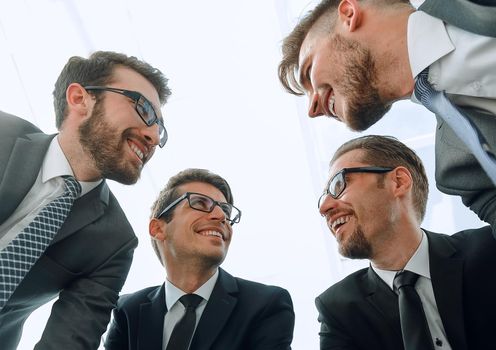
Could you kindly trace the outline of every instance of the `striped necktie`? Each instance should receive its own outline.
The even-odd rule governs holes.
[[[478,161],[495,186],[496,184],[496,156],[486,140],[477,127],[472,121],[453,105],[443,92],[437,91],[432,87],[428,81],[428,69],[424,69],[418,76],[415,86],[415,94],[418,100],[427,108],[445,121],[451,128],[454,132],[465,144]]]
[[[48,246],[64,222],[72,207],[74,200],[78,197],[81,192],[81,187],[77,180],[72,176],[63,177],[65,182],[64,193],[43,207],[30,224],[21,231],[0,253],[0,312],[17,287]]]

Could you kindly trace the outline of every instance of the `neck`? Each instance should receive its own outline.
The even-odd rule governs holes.
[[[194,266],[182,266],[179,268],[168,267],[170,266],[166,264],[167,279],[178,288],[187,293],[192,293],[202,286],[205,283],[214,275],[217,270],[217,267],[213,267],[204,269],[198,268]]]
[[[403,225],[402,227],[393,228],[393,230],[387,241],[376,244],[379,248],[374,250],[371,262],[377,268],[385,270],[402,270],[417,250],[421,242],[423,233],[420,227],[412,225],[408,226]]]
[[[407,34],[408,20],[410,14],[415,11],[409,7],[402,7],[395,11],[382,13],[380,17],[381,21],[376,24],[372,35],[374,39],[371,43],[371,50],[376,59],[376,64],[383,100],[392,103],[396,101],[409,98],[413,92],[414,88],[414,81],[411,70],[408,52]]]
[[[85,152],[82,146],[79,142],[79,135],[74,131],[67,129],[61,129],[58,137],[58,141],[61,148],[71,167],[76,179],[80,181],[96,181],[101,179],[101,175],[94,164],[93,158]]]

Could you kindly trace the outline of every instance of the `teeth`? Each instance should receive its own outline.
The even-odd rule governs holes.
[[[351,216],[341,216],[333,222],[331,224],[332,229],[335,229],[337,225],[343,224],[348,222],[350,220]]]
[[[336,96],[332,95],[329,100],[329,104],[328,106],[329,110],[333,117],[335,117],[337,116],[334,109],[335,101],[335,97]]]
[[[222,239],[223,239],[223,238],[222,234],[216,231],[204,231],[200,233],[205,236],[213,236],[218,237]]]
[[[143,152],[134,144],[131,143],[130,146],[131,148],[140,159],[142,160],[144,156]]]

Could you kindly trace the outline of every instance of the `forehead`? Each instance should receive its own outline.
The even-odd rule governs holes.
[[[182,194],[186,192],[193,192],[203,194],[208,196],[212,198],[217,201],[223,202],[227,201],[221,191],[214,186],[210,184],[202,182],[192,182],[179,186],[178,191]]]
[[[147,99],[152,103],[157,112],[160,110],[160,102],[157,90],[155,88],[146,78],[137,72],[127,67],[121,66],[116,66],[113,72],[112,84],[110,85],[113,87],[139,92]]]
[[[344,168],[357,167],[367,165],[361,161],[363,155],[363,151],[355,149],[347,152],[342,155],[338,158],[330,165],[329,174],[329,178],[331,178],[338,172]]]

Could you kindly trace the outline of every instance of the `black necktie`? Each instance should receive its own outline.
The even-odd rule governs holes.
[[[413,272],[407,271],[402,271],[396,275],[393,282],[395,289],[399,294],[399,307],[401,327],[404,346],[405,350],[425,350],[434,349],[432,338],[430,333],[422,304],[414,286],[419,276]]]
[[[203,298],[195,294],[187,294],[182,296],[179,300],[185,307],[185,312],[182,318],[178,322],[175,326],[173,330],[167,346],[166,350],[187,350],[189,346],[195,328],[196,322],[196,311],[195,311],[197,307],[203,299]]]
[[[446,96],[444,92],[437,91],[432,87],[428,81],[428,69],[426,69],[418,75],[415,87],[415,94],[418,100],[427,108],[445,121],[453,131],[465,144],[470,151],[478,161],[490,179],[496,186],[496,157],[488,143],[475,124],[459,110],[451,102]]]

